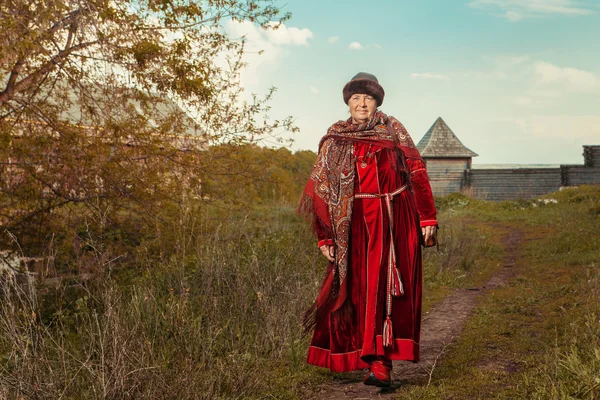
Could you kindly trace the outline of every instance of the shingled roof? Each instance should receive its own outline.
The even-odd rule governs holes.
[[[464,146],[440,116],[434,123],[417,145],[422,157],[455,158],[455,157],[468,158],[477,156],[479,155]]]

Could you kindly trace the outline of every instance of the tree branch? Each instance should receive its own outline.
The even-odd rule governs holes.
[[[44,34],[48,34],[53,35],[61,28],[65,26],[69,23],[71,24],[75,24],[76,22],[77,17],[81,14],[82,10],[81,8],[78,9],[73,11],[68,14],[61,20],[56,22],[52,27],[47,30]]]
[[[24,64],[22,59],[18,59],[15,65],[11,71],[11,73],[5,89],[5,91],[9,90],[12,86],[14,86],[16,80]]]
[[[36,71],[11,86],[6,88],[3,92],[0,92],[0,105],[4,104],[12,99],[17,92],[25,90],[45,75],[52,71],[57,66],[62,65],[67,57],[75,51],[87,48],[100,42],[100,39],[87,42],[83,42],[66,49],[51,57],[50,61],[43,65]]]

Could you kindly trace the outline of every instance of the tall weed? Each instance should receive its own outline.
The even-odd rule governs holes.
[[[585,399],[594,400],[600,398],[600,306],[598,302],[600,295],[600,272],[597,265],[592,264],[587,271],[586,279],[580,279],[577,286],[577,292],[586,293],[586,297],[579,312],[574,315],[570,322],[569,327],[563,334],[565,339],[558,339],[552,348],[548,350],[543,363],[531,373],[525,375],[522,394],[528,398],[541,399]]]
[[[440,229],[438,233],[439,247],[427,249],[423,253],[423,261],[425,282],[429,285],[448,285],[454,287],[460,287],[470,273],[481,269],[485,260],[489,260],[499,256],[501,250],[491,242],[489,234],[477,229],[464,219],[447,216],[444,212],[440,219]]]
[[[314,298],[322,267],[312,239],[288,210],[274,210],[240,220],[237,215],[222,219],[220,229],[203,231],[185,239],[194,243],[185,256],[178,254],[169,261],[136,269],[138,275],[131,277],[131,271],[123,271],[129,284],[123,285],[119,270],[113,270],[86,282],[67,282],[54,290],[32,286],[25,289],[9,277],[1,282],[0,327],[0,386],[4,391],[3,396],[45,399],[72,398],[132,399],[139,398],[218,399],[252,398],[281,390],[274,380],[283,375],[293,380],[307,369],[303,359],[306,342],[299,325],[300,316]]]

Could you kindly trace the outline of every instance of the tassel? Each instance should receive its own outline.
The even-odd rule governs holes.
[[[386,347],[391,347],[393,343],[393,335],[392,322],[389,315],[388,315],[384,323],[383,330],[383,346]]]
[[[393,275],[392,280],[393,278],[392,291],[392,296],[397,297],[401,297],[404,293],[404,291],[401,279],[400,278],[400,274],[397,268],[395,266],[393,269]]]

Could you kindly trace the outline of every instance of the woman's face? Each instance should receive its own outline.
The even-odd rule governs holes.
[[[377,107],[377,102],[373,96],[365,94],[353,94],[348,101],[352,122],[356,124],[360,123],[364,123],[368,121],[373,115]]]

